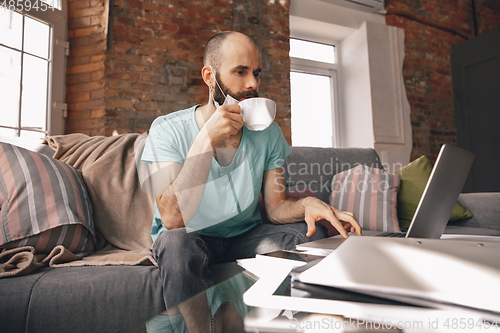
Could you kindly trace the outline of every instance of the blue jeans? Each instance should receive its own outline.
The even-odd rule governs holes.
[[[323,225],[316,223],[316,233],[311,237],[306,237],[307,227],[306,222],[299,222],[281,225],[261,224],[240,235],[230,238],[216,238],[201,235],[193,231],[188,232],[185,227],[166,231],[159,235],[152,247],[153,256],[157,262],[163,282],[163,290],[165,305],[169,309],[202,292],[214,285],[214,280],[208,266],[232,261],[243,258],[251,258],[258,254],[279,250],[292,250],[298,244],[327,237],[327,230]]]

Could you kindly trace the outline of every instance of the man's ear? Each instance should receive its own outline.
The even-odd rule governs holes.
[[[201,71],[201,74],[204,81],[206,85],[212,88],[215,82],[214,79],[214,74],[213,70],[211,66],[204,66]]]

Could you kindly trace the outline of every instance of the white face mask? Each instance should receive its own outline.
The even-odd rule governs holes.
[[[233,97],[229,95],[225,95],[225,100],[223,104],[224,105],[230,105],[237,104],[240,102],[234,98]],[[213,100],[214,104],[216,108],[216,109],[220,107],[219,103],[214,99]]]
[[[214,75],[214,79],[218,87],[224,96],[225,98],[223,105],[230,105],[237,104],[240,102],[231,96],[224,94],[224,92],[221,88],[216,78],[215,77],[215,73]],[[212,96],[215,107],[216,107],[217,110],[220,106],[218,102]],[[212,73],[214,73],[214,72],[212,68]]]

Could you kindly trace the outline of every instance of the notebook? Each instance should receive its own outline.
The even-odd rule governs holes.
[[[408,238],[419,238],[438,239],[442,236],[452,212],[467,178],[475,156],[473,153],[450,144],[443,144],[438,155],[437,159],[423,193],[416,210],[409,228],[406,233],[390,233],[378,231],[363,231],[364,236],[400,236]],[[307,251],[324,251],[325,255],[338,247],[344,240],[340,235],[335,237],[327,238],[298,245],[296,250]]]

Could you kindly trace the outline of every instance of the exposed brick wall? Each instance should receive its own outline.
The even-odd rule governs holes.
[[[105,135],[105,112],[104,85],[105,59],[108,13],[108,3],[102,0],[68,0],[68,37],[70,45],[70,51],[67,61],[66,92],[66,101],[68,105],[68,116],[65,122],[65,133],[79,132],[91,135]]]
[[[248,35],[256,42],[261,51],[263,72],[261,76],[262,82],[260,95],[271,99],[276,102],[277,109],[276,122],[280,127],[287,141],[291,144],[291,116],[290,75],[289,40],[289,1],[249,0],[234,0],[233,7],[233,30],[239,31]]]
[[[157,116],[188,107],[198,103],[206,103],[207,90],[201,78],[203,45],[215,32],[231,29],[232,16],[232,4],[227,1],[197,1],[185,6],[183,1],[115,0],[111,10],[110,39],[106,62],[106,134],[110,135],[115,128],[119,133],[130,132],[143,132],[149,129],[151,123]]]
[[[500,27],[500,0],[475,0],[475,7],[477,26],[477,31],[479,35],[483,33],[494,29]]]
[[[155,117],[200,103],[207,103],[208,90],[201,78],[202,57],[205,43],[212,35],[225,30],[236,30],[247,34],[255,40],[262,53],[263,67],[262,84],[260,94],[276,101],[278,110],[276,121],[282,128],[284,134],[290,142],[289,27],[289,0],[201,0],[197,1],[167,0],[111,0],[108,41],[104,39],[105,22],[98,20],[103,0],[81,0],[70,2],[70,43],[72,52],[68,65],[68,101],[70,105],[69,115],[65,132],[82,132],[91,134],[111,135],[115,130],[119,133],[132,132],[143,132],[149,128]],[[84,15],[78,10],[87,9]]]
[[[261,95],[276,100],[278,112],[276,120],[290,143],[289,29],[289,0],[200,0],[194,1],[170,0],[112,0],[108,36],[107,0],[68,0],[70,54],[67,72],[67,101],[69,105],[66,133],[81,132],[93,135],[111,135],[115,129],[120,133],[146,131],[155,117],[198,103],[206,103],[207,89],[200,77],[203,47],[208,38],[217,32],[230,29],[243,32],[254,38],[262,52],[264,72],[262,78]],[[456,139],[451,78],[450,57],[451,46],[470,38],[500,26],[500,0],[386,0],[387,24],[405,29],[405,59],[403,71],[410,106],[414,140],[413,159],[425,154],[434,159],[442,142],[454,143]]]
[[[405,29],[405,52],[406,56],[403,67],[403,73],[407,94],[411,109],[411,120],[413,131],[413,143],[412,160],[424,154],[435,159],[442,143],[455,143],[456,139],[450,57],[452,46],[473,37],[476,32],[480,34],[500,26],[500,0],[386,0],[386,25],[396,26]]]

